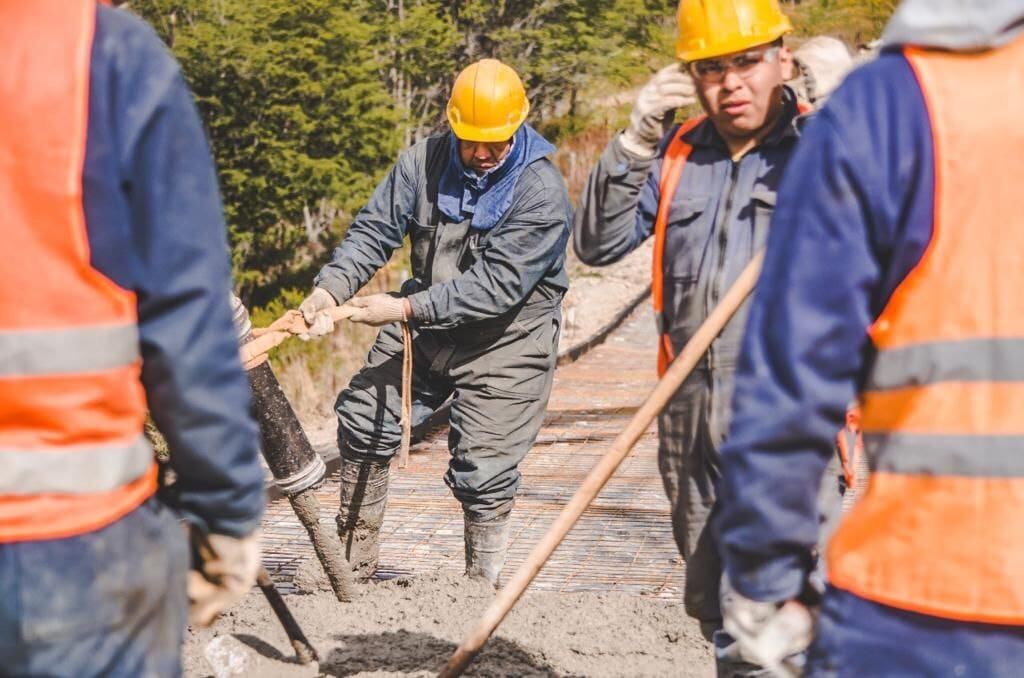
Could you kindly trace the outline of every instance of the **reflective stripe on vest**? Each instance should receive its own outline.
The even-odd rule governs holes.
[[[1019,179],[1024,173],[1024,133],[1019,122],[1024,106],[1020,75],[1024,70],[1024,37],[1005,47],[971,55],[906,49],[925,99],[933,137],[935,164],[935,212],[932,238],[922,259],[893,294],[887,306],[869,331],[878,353],[862,394],[864,442],[873,472],[867,492],[839,528],[829,547],[829,578],[835,586],[886,605],[950,619],[1024,626],[1024,479],[1024,297],[1020,292],[1024,279],[1024,221],[1019,208]]]
[[[134,364],[140,358],[138,329],[135,324],[42,331],[0,332],[0,377],[35,376],[102,371]]]
[[[141,381],[136,297],[92,267],[82,201],[82,188],[89,101],[89,72],[96,11],[96,0],[34,0],[28,3],[6,3],[0,29],[0,248],[0,288],[11,292],[0,296],[0,542],[66,537],[104,527],[141,504],[156,488],[156,470],[151,449],[142,436],[146,407]]]
[[[662,162],[659,186],[659,202],[653,231],[654,239],[652,266],[652,284],[651,288],[652,300],[659,335],[657,368],[659,377],[664,375],[675,355],[669,332],[669,324],[665,315],[664,302],[664,260],[671,204],[680,182],[683,171],[693,147],[682,138],[708,117],[700,116],[683,123],[678,129],[666,149]],[[797,104],[798,111],[803,115],[813,109],[802,102]]]
[[[144,435],[121,445],[106,444],[97,446],[65,447],[43,450],[0,449],[0,487],[8,488],[7,495],[24,495],[56,493],[63,494],[86,494],[110,491],[144,475],[153,462],[153,450]]]

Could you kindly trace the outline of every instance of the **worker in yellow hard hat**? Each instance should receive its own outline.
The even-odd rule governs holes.
[[[520,480],[518,467],[539,431],[551,386],[559,334],[561,301],[568,285],[563,259],[569,235],[570,208],[563,178],[547,157],[555,148],[525,122],[530,108],[523,83],[512,68],[491,58],[469,65],[456,79],[446,111],[452,132],[430,137],[402,153],[316,279],[314,291],[300,306],[315,335],[329,333],[334,325],[324,310],[347,301],[359,309],[351,319],[383,327],[365,365],[336,401],[342,462],[339,531],[350,561],[361,575],[371,576],[377,567],[380,529],[386,503],[390,460],[399,447],[403,345],[399,322],[408,321],[413,336],[413,413],[420,422],[451,398],[450,467],[444,479],[464,508],[466,572],[496,582],[504,561],[513,503]],[[413,278],[397,293],[352,297],[409,237]]]
[[[677,61],[658,71],[640,91],[627,129],[613,137],[591,174],[578,205],[574,227],[574,249],[583,262],[603,266],[619,260],[653,235],[654,257],[652,288],[658,331],[658,368],[662,372],[711,312],[766,240],[782,172],[799,138],[795,121],[802,114],[794,93],[783,83],[792,77],[793,57],[782,38],[792,27],[776,0],[681,0],[678,10]],[[732,643],[722,632],[722,613],[718,593],[723,568],[708,520],[715,505],[721,446],[729,425],[729,407],[746,313],[743,306],[721,333],[659,418],[659,466],[670,503],[674,535],[686,563],[685,606],[688,614],[701,621],[704,634],[723,650]],[[673,124],[676,110],[700,104],[702,111],[680,124]],[[831,503],[839,503],[838,463],[834,486],[826,493]]]

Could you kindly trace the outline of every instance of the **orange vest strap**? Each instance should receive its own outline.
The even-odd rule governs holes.
[[[658,357],[658,375],[663,376],[674,356],[674,352],[664,319],[664,252],[667,236],[668,220],[672,199],[678,187],[685,165],[693,147],[683,139],[685,135],[706,119],[706,115],[688,120],[682,124],[666,149],[661,168],[661,178],[659,186],[659,203],[654,228],[654,244],[652,270],[652,301],[658,325],[659,336]]]

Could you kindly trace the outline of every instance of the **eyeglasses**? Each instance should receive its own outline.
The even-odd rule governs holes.
[[[704,83],[711,84],[717,84],[724,80],[725,76],[730,69],[734,70],[741,78],[749,78],[756,66],[763,62],[771,63],[776,60],[780,48],[776,46],[763,50],[753,50],[734,55],[726,58],[713,58],[696,61],[689,63],[689,69],[694,77]]]

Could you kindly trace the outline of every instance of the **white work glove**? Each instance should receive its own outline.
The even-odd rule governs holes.
[[[723,577],[721,597],[724,630],[738,643],[741,658],[771,671],[778,675],[786,675],[785,660],[806,650],[813,639],[815,621],[811,610],[795,599],[782,603],[758,602],[745,597],[733,590]]]
[[[694,104],[697,100],[695,83],[680,63],[674,63],[657,72],[641,90],[631,113],[629,126],[621,137],[621,143],[626,150],[640,157],[650,157],[655,154],[658,143],[665,134],[667,125],[671,123],[675,109]]]
[[[380,326],[395,322],[408,320],[406,309],[406,302],[405,298],[384,294],[375,294],[362,297],[355,297],[349,301],[349,305],[359,309],[348,318],[353,322],[363,323],[374,326]]]
[[[202,626],[209,626],[220,613],[243,598],[255,583],[260,563],[260,539],[258,533],[242,538],[214,534],[203,534],[192,527],[190,537],[194,558],[193,569],[188,574],[187,590],[190,603],[189,622]]]
[[[331,334],[334,330],[334,321],[326,311],[339,305],[332,295],[323,288],[315,287],[313,291],[300,305],[298,310],[302,313],[304,319],[309,326],[309,332],[298,335],[300,339],[307,341],[313,338]]]

